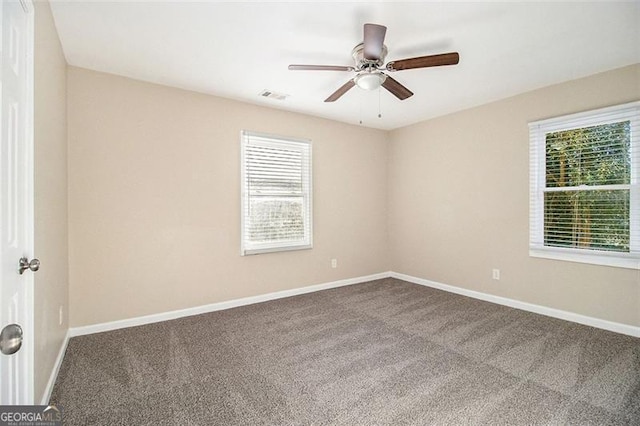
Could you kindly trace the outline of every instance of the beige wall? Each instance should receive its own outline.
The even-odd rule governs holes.
[[[533,258],[528,256],[528,173],[529,169],[528,122],[640,99],[640,64],[557,85],[396,130],[390,133],[388,197],[390,252],[392,256],[391,267],[394,271],[455,286],[636,326],[640,325],[640,271]],[[501,269],[501,281],[491,280],[491,268]]]
[[[72,327],[140,316],[387,271],[386,192],[387,133],[379,131],[132,80],[125,78],[72,67],[68,69],[70,297]],[[240,257],[239,143],[242,129],[313,140],[314,249]],[[338,269],[331,269],[330,258],[338,258]]]
[[[622,323],[640,326],[640,275],[638,271],[532,258],[528,256],[528,123],[535,120],[640,99],[640,66],[634,66],[546,88],[389,132],[383,132],[156,85],[73,67],[68,68],[69,158],[70,324],[79,326],[135,317],[391,270],[460,287]],[[314,140],[314,250],[241,257],[239,253],[239,132],[244,129]],[[491,268],[501,269],[501,281],[491,281]],[[339,258],[339,269],[330,269],[330,258]]]
[[[68,327],[68,246],[67,217],[67,134],[66,105],[66,64],[48,2],[35,2],[35,20],[34,85],[35,99],[34,134],[35,154],[35,256],[41,260],[42,266],[35,276],[35,401],[39,404]],[[63,323],[59,324],[59,308],[63,308]]]

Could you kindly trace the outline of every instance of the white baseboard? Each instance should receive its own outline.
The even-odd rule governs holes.
[[[52,391],[59,372],[70,337],[70,330],[68,329],[66,333],[60,348],[48,381],[46,385],[45,389],[40,402],[41,405],[48,405],[50,400]]]
[[[636,337],[640,337],[640,327],[600,319],[571,312],[525,302],[466,289],[428,280],[390,271],[389,276],[395,278],[405,281],[446,291],[502,305],[577,323]]]
[[[299,295],[391,277],[401,280],[510,307],[615,332],[640,338],[640,327],[605,320],[548,307],[466,289],[391,271],[371,275],[358,277],[293,289],[200,306],[179,310],[93,325],[70,328],[59,351],[55,364],[41,400],[42,405],[48,404],[70,337],[85,335],[147,324],[227,309]]]
[[[611,331],[636,337],[640,337],[640,327],[604,320],[575,313],[480,292],[437,282],[400,273],[390,271],[371,275],[358,277],[282,291],[178,310],[110,322],[70,328],[67,337],[71,337],[120,329],[222,310],[288,297],[339,287],[390,277],[482,300],[551,317],[569,321]],[[66,342],[61,352],[62,355],[66,346]]]
[[[278,299],[344,286],[390,277],[390,272],[384,272],[376,274],[346,279],[304,287],[270,293],[200,306],[167,312],[109,322],[70,328],[69,331],[71,337],[108,331],[153,323],[189,316],[217,311]]]

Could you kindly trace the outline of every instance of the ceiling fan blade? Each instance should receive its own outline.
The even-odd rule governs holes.
[[[389,71],[397,71],[410,69],[431,67],[449,65],[454,65],[459,63],[459,54],[456,52],[442,54],[425,56],[389,62],[385,68]]]
[[[387,75],[385,80],[382,85],[386,89],[398,98],[398,99],[403,100],[409,98],[414,94],[411,91],[394,79]]]
[[[288,66],[288,70],[303,70],[326,71],[354,71],[356,68],[349,66],[344,66],[322,65],[307,65],[293,64]]]
[[[348,81],[342,86],[327,98],[324,102],[333,102],[340,98],[343,95],[349,90],[356,85],[352,78],[351,80]]]
[[[363,42],[364,48],[364,58],[374,60],[380,59],[382,52],[387,28],[385,26],[374,24],[364,24],[364,38]]]

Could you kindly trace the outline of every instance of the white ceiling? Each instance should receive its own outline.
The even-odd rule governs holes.
[[[391,129],[556,83],[640,62],[640,2],[615,3],[611,2],[502,3],[494,2],[366,2],[348,3],[326,2],[252,3],[238,2],[123,2],[61,1],[53,0],[52,9],[67,61],[71,65],[277,108],[300,112],[376,128]],[[460,52],[460,64],[456,66],[400,71],[391,75],[416,94],[402,102],[385,90],[369,92],[355,87],[335,103],[323,103],[324,99],[354,75],[348,72],[288,71],[287,64],[353,65],[351,50],[362,38],[362,25],[367,22],[383,24],[388,28],[385,43],[389,50],[387,61],[452,51]],[[264,89],[291,95],[283,101],[262,98],[257,95]],[[382,118],[377,117],[380,106]]]

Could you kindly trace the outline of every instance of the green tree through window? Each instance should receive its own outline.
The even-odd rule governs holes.
[[[530,149],[530,225],[529,255],[535,257],[636,269],[640,269],[640,101],[546,119],[529,123]]]
[[[630,198],[630,190],[619,185],[629,185],[631,180],[630,121],[613,123],[547,133],[545,142],[546,170],[546,187],[544,195],[544,244],[548,246],[629,252]]]

